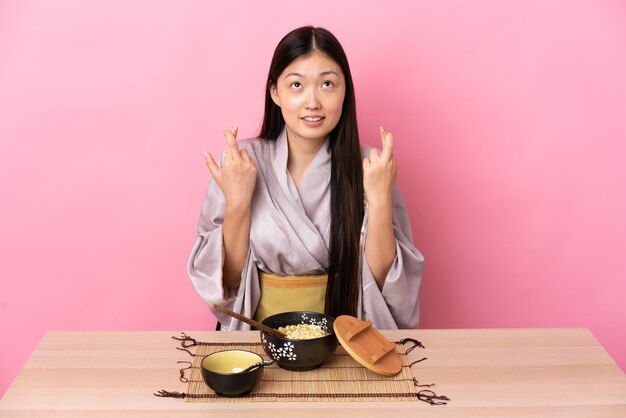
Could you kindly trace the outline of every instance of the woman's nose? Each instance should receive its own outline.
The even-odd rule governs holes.
[[[307,99],[306,106],[307,109],[317,109],[320,107],[320,103],[317,97],[316,91],[310,91]]]

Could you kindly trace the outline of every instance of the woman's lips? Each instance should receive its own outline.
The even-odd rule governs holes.
[[[309,126],[310,127],[316,127],[322,125],[324,120],[324,117],[320,116],[308,116],[306,117],[302,117],[301,119],[305,125]]]

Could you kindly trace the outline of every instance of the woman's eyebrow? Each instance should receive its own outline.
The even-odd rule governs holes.
[[[319,76],[323,76],[332,75],[338,76],[337,72],[330,70],[326,71],[324,71],[319,73]],[[292,72],[285,75],[285,77],[286,78],[293,76],[298,77],[305,77],[303,74],[295,72]]]

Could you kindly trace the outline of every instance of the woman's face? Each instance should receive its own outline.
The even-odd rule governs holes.
[[[286,125],[289,140],[306,140],[323,142],[340,120],[345,93],[345,79],[340,67],[337,63],[322,53],[316,51],[311,54],[298,59],[287,66],[274,85],[269,89],[273,100],[280,108]]]

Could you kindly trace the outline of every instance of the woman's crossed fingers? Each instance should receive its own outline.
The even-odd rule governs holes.
[[[220,168],[211,155],[205,151],[205,161],[214,179],[224,194],[226,199],[226,204],[231,208],[244,208],[249,207],[254,189],[256,178],[256,167],[254,162],[245,149],[240,150],[236,139],[238,128],[236,124],[231,130],[225,130],[224,135],[226,139],[226,146],[223,163]]]
[[[393,134],[382,127],[380,127],[380,135],[382,147],[382,152],[374,148],[370,151],[370,161],[382,159],[382,160],[389,161],[393,158]]]
[[[371,149],[369,158],[363,158],[364,187],[367,198],[370,202],[380,198],[390,201],[391,195],[397,176],[397,170],[396,163],[393,157],[393,134],[380,127],[380,135],[382,146],[382,152],[375,149]]]

